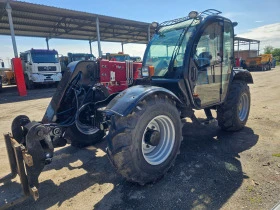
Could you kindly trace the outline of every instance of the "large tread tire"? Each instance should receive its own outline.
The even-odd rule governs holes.
[[[100,130],[93,134],[89,135],[84,134],[79,131],[75,123],[72,126],[68,127],[64,135],[64,137],[67,141],[71,143],[71,146],[82,148],[88,146],[93,145],[103,140],[103,138],[105,135],[105,134],[104,130]],[[97,97],[96,96],[95,100],[98,101],[102,100],[109,96],[109,93],[106,87],[102,85],[102,86],[99,87],[101,91]]]
[[[175,160],[180,150],[180,146],[182,138],[182,126],[179,113],[174,102],[165,95],[153,95],[146,98],[139,103],[131,114],[125,117],[118,116],[116,115],[112,117],[112,121],[107,138],[108,142],[108,146],[107,150],[108,156],[112,163],[116,168],[118,173],[122,175],[127,181],[134,182],[142,185],[156,181],[165,175],[169,168],[174,165]],[[173,147],[169,155],[163,163],[156,165],[150,165],[145,159],[142,152],[142,138],[145,131],[146,127],[151,120],[160,115],[164,115],[170,118],[175,128],[175,139]]]
[[[93,145],[101,141],[103,138],[105,134],[103,130],[99,130],[97,133],[90,135],[86,135],[80,132],[77,128],[75,124],[69,127],[68,127],[65,133],[64,138],[70,141],[72,146],[76,147],[81,148],[88,146]]]
[[[234,80],[231,85],[229,91],[228,96],[225,102],[217,108],[217,114],[218,124],[221,128],[222,130],[229,131],[237,131],[243,129],[248,119],[249,114],[250,110],[250,94],[249,87],[246,82],[239,80]],[[240,120],[238,107],[240,99],[242,95],[243,94],[247,94],[248,98],[248,111],[246,117],[242,120]]]

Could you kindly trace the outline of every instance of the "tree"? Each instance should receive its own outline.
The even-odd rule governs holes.
[[[279,56],[280,56],[280,48],[275,48],[275,50],[274,48],[272,52],[271,52],[274,57]]]
[[[273,47],[269,45],[270,46],[265,46],[264,49],[264,54],[271,54],[273,52],[274,48]]]

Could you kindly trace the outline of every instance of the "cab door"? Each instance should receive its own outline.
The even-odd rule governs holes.
[[[203,108],[213,104],[216,104],[220,102],[221,80],[222,64],[223,36],[223,22],[217,21],[208,24],[203,30],[199,37],[194,43],[191,56],[190,68],[190,72],[194,72],[195,76],[190,76],[194,80],[193,95],[194,100],[196,107]]]
[[[229,83],[232,70],[234,61],[234,32],[233,28],[232,23],[226,20],[224,22],[223,41],[223,57],[222,70],[222,74],[221,97],[221,101],[224,101],[225,98],[228,90]]]
[[[29,72],[31,75],[32,71],[32,62],[31,55],[29,52],[27,55],[26,69],[28,73]]]

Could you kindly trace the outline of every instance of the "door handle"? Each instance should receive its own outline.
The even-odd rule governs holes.
[[[196,81],[197,77],[197,68],[196,67],[192,67],[191,70],[191,79],[193,82]]]

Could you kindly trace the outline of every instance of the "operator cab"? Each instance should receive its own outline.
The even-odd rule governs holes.
[[[218,15],[222,12],[211,9],[198,14],[197,12],[191,12],[188,17],[181,18],[164,22],[160,24],[154,23],[151,25],[155,26],[155,35],[148,45],[143,59],[142,76],[150,79],[152,85],[164,87],[172,91],[179,97],[191,102],[193,108],[199,109],[213,105],[222,103],[225,98],[232,68],[233,48],[233,36],[234,38],[233,24],[230,20]],[[168,84],[166,86],[162,84],[168,80]]]

